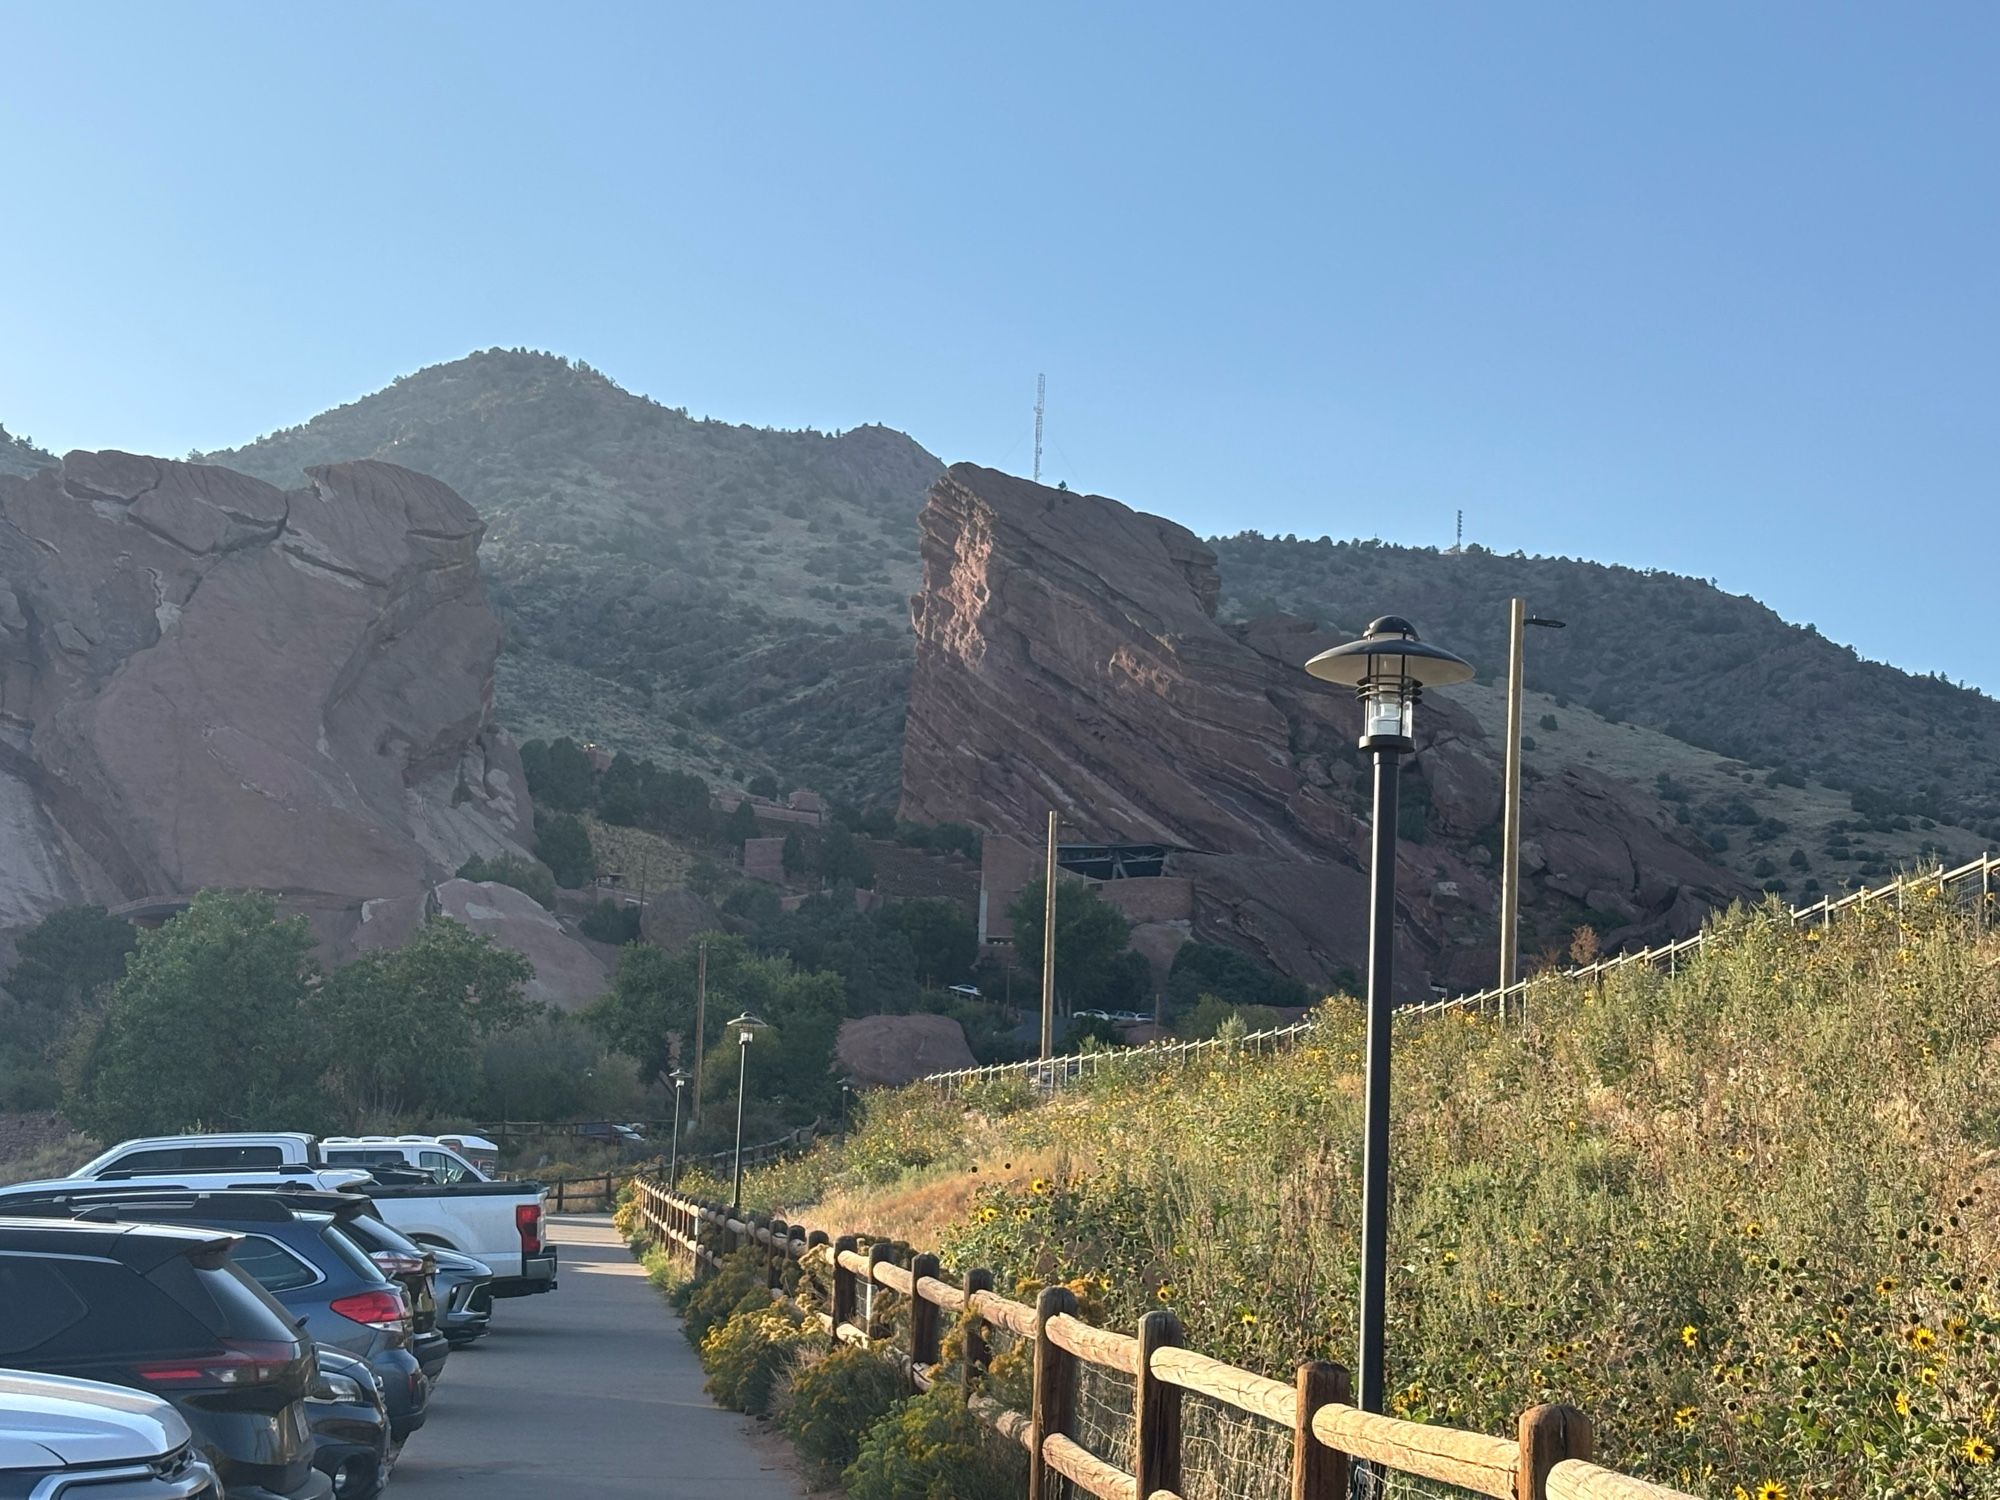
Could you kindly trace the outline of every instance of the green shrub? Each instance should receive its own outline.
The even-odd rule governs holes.
[[[811,1336],[796,1313],[767,1299],[760,1308],[746,1304],[723,1323],[711,1329],[701,1342],[701,1360],[709,1375],[704,1388],[722,1405],[755,1416],[767,1415],[777,1378]]]
[[[681,1305],[687,1337],[700,1349],[713,1327],[725,1322],[741,1307],[755,1309],[769,1303],[769,1292],[760,1255],[746,1248],[726,1256],[720,1268],[691,1283]]]
[[[1017,1500],[1026,1488],[1026,1458],[1017,1445],[1004,1444],[963,1407],[959,1390],[945,1383],[903,1404],[867,1432],[856,1458],[842,1477],[851,1500]]]
[[[822,1479],[830,1483],[858,1458],[864,1437],[908,1395],[908,1385],[899,1365],[881,1354],[851,1345],[841,1345],[823,1354],[801,1353],[778,1405],[779,1424],[805,1458],[818,1467]]]
[[[475,857],[466,861],[455,873],[459,879],[508,885],[529,895],[545,908],[554,909],[556,897],[555,878],[545,865],[516,855],[505,854],[491,858]]]

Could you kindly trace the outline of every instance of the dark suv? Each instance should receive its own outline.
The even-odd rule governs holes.
[[[107,1225],[0,1218],[0,1365],[127,1386],[161,1396],[176,1406],[223,1483],[228,1500],[328,1500],[329,1480],[312,1468],[313,1443],[304,1397],[317,1375],[313,1349],[280,1306],[229,1259],[236,1238],[210,1231],[147,1225]]]
[[[343,1232],[336,1212],[351,1220],[364,1220],[368,1201],[339,1195],[227,1190],[191,1190],[137,1183],[82,1183],[67,1191],[0,1189],[0,1213],[61,1217],[92,1221],[195,1226],[237,1237],[228,1254],[321,1345],[340,1348],[368,1362],[381,1384],[397,1443],[424,1424],[431,1382],[415,1355],[412,1298],[366,1250]],[[435,1320],[428,1272],[420,1259],[415,1269],[427,1313]],[[430,1332],[441,1356],[449,1350],[443,1335]]]

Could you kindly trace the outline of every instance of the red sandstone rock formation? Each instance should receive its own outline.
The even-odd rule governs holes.
[[[517,755],[493,722],[492,687],[501,627],[485,599],[476,557],[482,522],[446,485],[385,463],[361,462],[311,469],[307,487],[287,492],[226,469],[109,452],[77,453],[27,479],[0,475],[0,915],[0,927],[20,926],[78,899],[114,904],[220,886],[276,890],[335,930],[369,898],[417,898],[470,855],[522,851],[532,814]]]
[[[1194,879],[1197,934],[1250,949],[1298,977],[1320,982],[1362,966],[1366,943],[1367,782],[1355,745],[1360,719],[1352,697],[1305,676],[1302,662],[1334,641],[1306,621],[1278,617],[1231,628],[1212,617],[1219,586],[1213,554],[1187,529],[1106,498],[1053,490],[974,465],[956,465],[934,487],[921,518],[924,586],[913,602],[916,659],[904,748],[903,815],[917,820],[954,821],[1038,843],[1048,808],[1056,807],[1082,839],[1160,841],[1177,847],[1169,871]],[[1530,906],[1556,931],[1587,920],[1612,926],[1611,940],[1691,928],[1708,905],[1740,892],[1732,877],[1678,840],[1637,791],[1573,766],[1531,786],[1526,810]],[[1480,984],[1491,965],[1496,889],[1488,851],[1501,809],[1498,756],[1474,722],[1441,692],[1420,708],[1419,750],[1406,771],[1406,801],[1423,808],[1423,841],[1404,840],[1398,875],[1405,941],[1400,988],[1420,996],[1430,983]]]

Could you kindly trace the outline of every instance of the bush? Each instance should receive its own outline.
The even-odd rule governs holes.
[[[769,1304],[769,1290],[760,1253],[745,1249],[731,1253],[713,1273],[691,1284],[679,1304],[687,1338],[701,1349],[709,1333],[741,1308],[753,1310]]]
[[[757,1417],[768,1413],[776,1379],[810,1335],[796,1313],[770,1301],[766,1292],[762,1307],[744,1306],[705,1335],[700,1346],[702,1363],[710,1375],[703,1388],[721,1404]]]
[[[959,1390],[942,1383],[929,1392],[904,1403],[869,1431],[842,1480],[852,1500],[1018,1500],[1027,1483],[1025,1453],[988,1432],[963,1405]]]
[[[823,1480],[832,1482],[859,1457],[863,1440],[909,1393],[901,1367],[878,1352],[843,1344],[824,1354],[800,1355],[778,1403],[778,1423],[806,1459],[817,1467]]]
[[[621,945],[637,941],[640,936],[641,917],[639,907],[602,899],[581,920],[580,929],[584,935],[598,941],[616,945]]]
[[[508,885],[529,895],[545,908],[553,909],[556,901],[556,882],[550,871],[540,863],[515,855],[502,855],[489,858],[475,857],[466,861],[455,873],[459,879]]]

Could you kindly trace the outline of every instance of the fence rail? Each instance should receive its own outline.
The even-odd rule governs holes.
[[[990,1270],[967,1270],[956,1285],[942,1278],[937,1258],[892,1242],[831,1235],[763,1215],[734,1213],[644,1178],[638,1180],[639,1214],[654,1244],[684,1258],[693,1273],[716,1268],[733,1249],[762,1247],[764,1277],[773,1298],[812,1318],[832,1339],[876,1348],[899,1361],[917,1390],[953,1382],[971,1411],[1004,1439],[1019,1442],[1029,1456],[1028,1500],[1053,1500],[1064,1479],[1101,1500],[1181,1500],[1189,1468],[1183,1406],[1187,1393],[1290,1431],[1290,1500],[1347,1500],[1354,1464],[1445,1484],[1502,1500],[1689,1500],[1680,1492],[1592,1464],[1593,1436],[1587,1417],[1573,1408],[1545,1404],[1525,1412],[1512,1439],[1370,1414],[1351,1405],[1347,1371],[1329,1362],[1308,1362],[1288,1384],[1184,1348],[1180,1323],[1170,1310],[1147,1312],[1131,1334],[1092,1326],[1078,1317],[1074,1294],[1061,1285],[1043,1288],[1032,1305],[996,1295]],[[1078,1380],[1086,1369],[1115,1371],[1132,1379],[1130,1435],[1115,1456],[1090,1451],[1078,1418]],[[979,1389],[996,1327],[1033,1343],[1029,1412],[1009,1409]],[[904,1329],[894,1332],[876,1315],[875,1287],[905,1299],[909,1314]],[[941,1315],[961,1316],[960,1352],[953,1366],[944,1360]],[[828,1312],[802,1307],[794,1294],[807,1283],[821,1289]]]
[[[1312,1032],[1315,1023],[1310,1019],[1233,1038],[1216,1038],[1133,1047],[935,1073],[918,1081],[937,1085],[950,1097],[968,1085],[1019,1078],[1035,1088],[1052,1089],[1106,1072],[1173,1064],[1211,1053],[1259,1056],[1289,1050]],[[1974,897],[1982,928],[1990,921],[2000,874],[2000,855],[1988,853],[1957,867],[1926,872],[1788,910],[1792,926],[1830,925],[1836,916],[1888,905],[1899,909],[1910,892],[1936,890],[1947,897]],[[1700,950],[1709,939],[1706,931],[1660,946],[1625,952],[1596,962],[1487,989],[1399,1008],[1399,1013],[1419,1018],[1465,1010],[1497,1013],[1501,1019],[1524,1019],[1532,989],[1552,978],[1589,982],[1628,966],[1643,965],[1675,972],[1682,960]]]
[[[564,1177],[537,1177],[547,1191],[547,1208],[553,1212],[565,1212],[570,1205],[597,1205],[611,1202],[625,1183],[643,1180],[650,1174],[666,1174],[667,1158],[657,1156],[598,1174]],[[746,1169],[786,1158],[809,1147],[819,1134],[820,1122],[816,1121],[775,1139],[743,1148],[743,1163]],[[733,1164],[734,1147],[715,1152],[681,1156],[681,1171],[694,1166],[729,1169]]]

